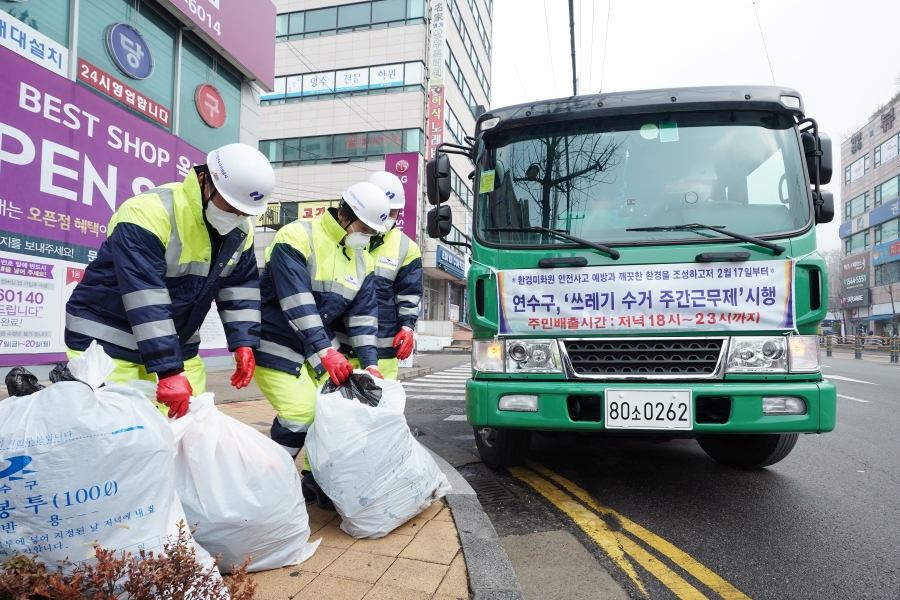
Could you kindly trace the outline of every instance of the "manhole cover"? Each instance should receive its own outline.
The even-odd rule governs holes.
[[[448,406],[446,407],[419,407],[415,410],[420,413],[431,414],[465,414],[465,408]]]
[[[511,501],[514,499],[513,495],[500,483],[496,479],[490,478],[480,478],[478,479],[468,480],[468,482],[476,493],[478,500],[483,505]]]

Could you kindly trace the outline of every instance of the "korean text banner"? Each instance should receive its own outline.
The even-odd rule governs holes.
[[[418,216],[419,210],[418,205],[420,185],[419,178],[419,165],[421,158],[418,152],[387,154],[385,158],[385,170],[390,173],[395,174],[400,180],[403,186],[405,199],[405,206],[399,213],[396,226],[405,234],[413,240],[416,240],[418,231]]]
[[[697,334],[727,331],[758,331],[793,330],[795,326],[793,262],[772,260],[749,263],[739,266],[715,266],[708,264],[668,264],[552,269],[510,270],[499,272],[500,334],[521,334],[548,333],[574,335],[597,333],[639,333],[665,331],[691,332]]]
[[[238,2],[230,0],[167,0],[165,3],[183,15],[199,28],[213,47],[234,58],[244,70],[257,79],[268,91],[274,87],[276,6],[269,0],[242,0]]]
[[[17,233],[96,250],[105,238],[106,227],[114,211],[128,198],[161,184],[182,180],[194,164],[205,162],[205,154],[162,129],[117,107],[82,86],[34,65],[6,49],[0,48],[4,76],[0,80],[0,228],[2,235]]]

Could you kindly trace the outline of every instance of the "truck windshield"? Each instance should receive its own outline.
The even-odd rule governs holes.
[[[786,235],[806,228],[812,216],[798,138],[791,118],[773,113],[728,111],[598,119],[516,128],[485,137],[487,148],[479,165],[476,223],[480,239],[489,243],[519,245],[558,245],[572,242],[537,231],[520,231],[530,227],[550,228],[602,244],[659,243],[733,239],[707,229],[676,229],[656,231],[632,231],[628,229],[701,223],[752,236]]]

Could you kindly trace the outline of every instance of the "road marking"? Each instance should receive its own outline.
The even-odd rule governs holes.
[[[869,403],[870,401],[853,397],[848,396],[840,394],[837,394],[837,397],[846,399],[863,403]]]
[[[467,416],[465,415],[450,415],[443,419],[445,421],[467,421]]]
[[[825,379],[831,379],[845,381],[860,383],[871,385],[879,385],[872,382],[865,381],[837,375],[828,375]]]
[[[529,462],[530,467],[551,481],[559,485],[598,514],[615,519],[621,524],[622,529],[642,541],[677,565],[717,594],[726,600],[750,600],[747,596],[682,550],[610,508],[600,505],[585,491],[567,479],[533,462]],[[680,598],[693,598],[704,597],[696,589],[622,532],[612,532],[615,536],[619,551],[625,552],[676,594]],[[570,498],[550,483],[545,483],[565,498]],[[530,481],[522,479],[537,489]],[[518,468],[526,474],[530,471]],[[518,473],[514,472],[515,476],[521,479]],[[576,524],[581,525],[576,518]],[[615,560],[614,555],[609,555]]]

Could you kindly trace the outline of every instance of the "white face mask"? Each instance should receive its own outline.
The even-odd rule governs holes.
[[[396,218],[388,217],[387,217],[384,222],[388,229],[389,230],[391,229],[395,226],[396,222]]]
[[[206,220],[219,234],[226,235],[244,221],[247,217],[220,210],[211,200],[207,206],[205,213]]]
[[[364,249],[369,245],[372,235],[359,232],[351,232],[345,237],[344,242],[345,247],[353,249]]]

